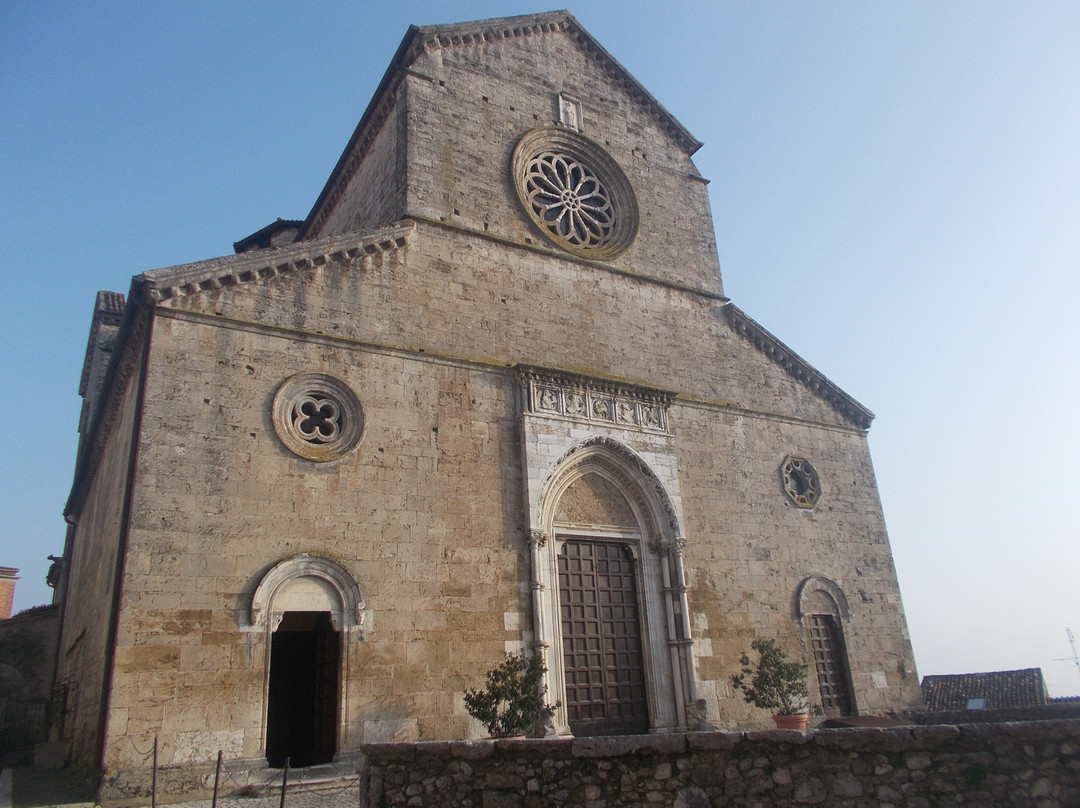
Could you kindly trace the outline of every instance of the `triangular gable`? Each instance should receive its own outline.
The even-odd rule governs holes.
[[[845,418],[859,428],[868,429],[874,417],[872,412],[842,390],[771,333],[733,304],[728,302],[724,307],[730,326],[738,333],[805,387],[825,401]]]
[[[315,232],[340,197],[390,110],[392,97],[405,72],[425,50],[472,46],[478,43],[555,33],[568,33],[589,56],[602,64],[606,73],[651,117],[663,127],[680,149],[691,155],[703,145],[666,108],[566,10],[540,14],[488,19],[474,22],[428,26],[410,26],[360,121],[297,235],[301,241],[315,225]]]

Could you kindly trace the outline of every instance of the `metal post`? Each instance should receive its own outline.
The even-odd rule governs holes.
[[[152,782],[151,808],[156,808],[156,787],[158,763],[158,735],[154,739],[153,751]]]
[[[216,808],[218,795],[220,775],[222,760],[222,751],[219,749],[217,756],[214,785],[212,803],[212,808]]]
[[[283,772],[283,777],[279,807],[280,808],[284,808],[285,802],[285,796],[288,779],[288,776],[291,758],[287,756],[285,759],[285,764]]]

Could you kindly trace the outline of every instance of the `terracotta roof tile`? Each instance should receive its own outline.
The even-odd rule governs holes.
[[[928,710],[933,712],[963,710],[967,709],[967,700],[975,698],[986,699],[986,709],[1043,705],[1049,703],[1041,668],[1019,670],[947,675],[930,675],[923,678],[921,687],[924,701]]]

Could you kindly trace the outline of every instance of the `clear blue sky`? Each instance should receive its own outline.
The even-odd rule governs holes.
[[[1080,450],[1080,68],[1080,3],[654,2],[587,3],[569,9],[705,145],[695,158],[710,187],[726,290],[732,300],[878,415],[870,439],[920,674],[1042,667],[1054,695],[1080,694],[1065,629],[1080,633],[1078,489]],[[94,295],[98,288],[126,292],[133,273],[229,253],[233,242],[279,217],[305,217],[410,23],[429,24],[550,10],[521,2],[135,2],[111,3],[10,0],[0,5],[0,243],[5,285],[0,304],[3,436],[1,564],[22,569],[15,608],[46,602],[45,555],[63,550],[62,510],[72,475],[79,404],[77,387]]]

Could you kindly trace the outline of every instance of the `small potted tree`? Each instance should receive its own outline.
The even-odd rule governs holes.
[[[548,705],[545,700],[546,688],[541,685],[542,677],[547,670],[539,655],[521,652],[506,655],[503,661],[488,672],[484,689],[467,689],[464,699],[468,713],[485,725],[492,738],[504,738],[539,732],[552,717],[558,705]]]
[[[807,666],[800,662],[788,662],[782,650],[777,647],[774,640],[757,639],[751,645],[751,649],[757,653],[759,658],[755,666],[744,652],[740,659],[741,673],[731,677],[732,687],[743,692],[744,700],[760,708],[772,711],[774,721],[779,729],[803,729],[807,728],[809,694],[807,684]]]

